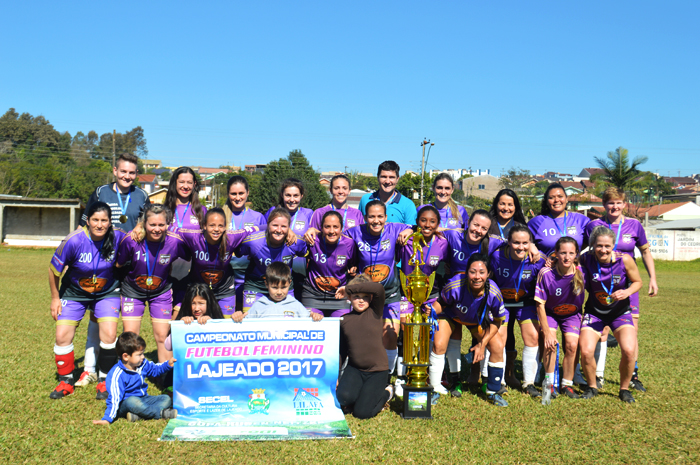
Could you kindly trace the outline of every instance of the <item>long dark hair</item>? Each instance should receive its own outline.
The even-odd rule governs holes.
[[[331,210],[329,210],[323,214],[321,221],[321,228],[322,228],[325,221],[328,217],[335,216],[338,220],[341,225],[341,230],[343,225],[343,220],[341,215],[337,211]]]
[[[500,231],[497,225],[498,217],[497,205],[503,195],[512,197],[515,210],[512,219],[515,223],[527,224],[527,220],[525,219],[519,199],[516,193],[510,189],[502,189],[495,196],[489,211],[493,219],[489,233],[497,235],[500,235]]]
[[[188,287],[179,312],[176,319],[180,320],[185,317],[193,317],[192,308],[192,302],[195,297],[202,297],[206,302],[206,311],[205,315],[209,316],[213,319],[224,319],[224,316],[213,292],[205,283],[194,283],[188,286]]]
[[[226,191],[227,196],[226,199],[226,204],[233,213],[233,206],[229,198],[228,199],[228,194],[232,185],[237,184],[242,184],[244,187],[246,192],[249,193],[249,185],[247,179],[243,176],[239,175],[235,175],[228,179]]]
[[[176,169],[171,176],[164,203],[173,213],[173,215],[176,215],[177,199],[177,180],[180,174],[188,174],[192,175],[194,184],[192,192],[190,194],[190,206],[192,211],[196,216],[201,227],[203,219],[203,209],[199,199],[200,183],[194,171],[190,167],[184,166]]]
[[[487,278],[484,284],[484,290],[483,299],[479,307],[477,314],[477,322],[482,329],[487,330],[491,322],[486,311],[486,306],[490,291],[490,281],[492,273],[489,260],[488,255],[481,253],[476,253],[471,255],[467,263],[466,270],[467,286],[469,289],[468,278],[468,270],[474,262],[483,262],[487,270]]]
[[[202,225],[204,227],[207,223],[208,218],[215,214],[221,215],[224,219],[224,225],[226,222],[226,215],[221,207],[215,207],[209,210],[208,210],[204,218]],[[219,256],[223,258],[225,256],[227,248],[227,234],[228,233],[224,232],[221,237],[219,247]]]
[[[486,218],[490,220],[493,225],[494,220],[490,213],[486,210],[482,209],[478,209],[471,214],[469,220],[467,227],[464,231],[465,241],[466,237],[468,228],[471,223],[477,216],[481,216]],[[489,233],[488,231],[484,238],[482,238],[480,246],[480,253],[483,254],[488,255],[489,247]]]
[[[111,220],[111,208],[104,202],[99,201],[92,204],[85,214],[88,220],[97,212],[105,212],[110,223],[109,228],[104,238],[100,252],[102,258],[109,259],[115,249],[114,229]]]
[[[299,189],[303,202],[303,198],[305,194],[303,183],[299,179],[293,178],[288,178],[283,181],[280,187],[278,195],[278,207],[287,209],[284,204],[284,193],[287,188],[292,187],[296,187]],[[300,204],[298,208],[301,208],[301,201]]]
[[[553,183],[548,186],[543,195],[540,214],[546,216],[550,216],[551,210],[548,201],[548,196],[551,190],[560,189],[564,192],[564,196],[567,197],[566,191],[563,186],[559,183]]]

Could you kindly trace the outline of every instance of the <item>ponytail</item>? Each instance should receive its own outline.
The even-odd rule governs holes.
[[[214,207],[206,212],[204,219],[204,225],[206,225],[208,218],[212,215],[216,214],[221,215],[226,222],[226,217],[225,213],[221,207]],[[223,259],[225,256],[227,249],[227,232],[225,231],[222,235],[219,246],[219,250],[218,255]]]
[[[575,270],[574,277],[572,281],[572,286],[574,295],[579,295],[583,292],[584,288],[584,280],[582,272],[579,265],[579,258],[577,257],[574,262]]]

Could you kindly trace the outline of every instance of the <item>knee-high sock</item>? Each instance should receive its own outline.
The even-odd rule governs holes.
[[[442,374],[444,370],[445,360],[445,355],[438,355],[431,351],[429,359],[430,359],[429,376],[430,381],[430,385],[436,388],[441,387]]]
[[[449,371],[452,373],[459,373],[461,370],[461,340],[456,340],[450,339],[448,343],[446,352],[445,357],[447,358],[449,365]]]
[[[484,358],[481,363],[481,371],[483,379],[488,377],[488,366],[490,358],[490,353],[489,349],[485,349],[484,354]]]
[[[499,391],[501,388],[501,381],[502,381],[505,364],[505,362],[488,362],[488,369],[487,393],[492,394]]]
[[[90,320],[88,324],[87,337],[85,348],[84,365],[84,371],[92,372],[92,373],[96,372],[96,364],[100,341],[99,336],[99,324]]]
[[[396,349],[391,349],[393,350],[386,349],[387,357],[388,357],[389,373],[391,374],[394,370],[396,363],[398,355],[398,350]]]
[[[603,377],[604,375],[606,362],[607,352],[607,340],[605,341],[599,341],[596,346],[595,354],[596,360],[596,377]]]
[[[522,354],[523,372],[524,384],[534,384],[537,370],[538,366],[537,358],[538,352],[538,346],[531,347],[525,345]]]
[[[116,342],[109,344],[105,344],[104,342],[100,342],[100,349],[97,362],[98,366],[99,374],[99,378],[102,379],[107,377],[107,375],[113,366],[117,363]]]
[[[403,357],[399,356],[397,360],[396,371],[396,375],[399,377],[404,377],[406,374],[406,366],[402,363],[403,361]]]
[[[74,348],[73,344],[65,346],[54,345],[55,360],[59,377],[73,378],[72,373],[74,369]]]

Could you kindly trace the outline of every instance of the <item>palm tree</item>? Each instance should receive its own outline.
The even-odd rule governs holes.
[[[626,191],[631,191],[640,180],[640,176],[645,177],[646,174],[637,169],[638,166],[648,161],[648,157],[644,156],[636,157],[630,165],[628,150],[622,147],[618,147],[614,152],[608,152],[606,158],[594,157],[597,164],[604,172],[599,178],[605,183]]]

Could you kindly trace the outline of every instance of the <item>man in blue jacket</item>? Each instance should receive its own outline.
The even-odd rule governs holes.
[[[399,178],[400,167],[395,161],[384,161],[379,165],[377,175],[379,185],[379,189],[375,192],[366,194],[361,198],[359,208],[364,216],[366,213],[366,205],[373,200],[380,200],[385,203],[387,210],[387,223],[402,223],[412,225],[416,224],[417,211],[416,206],[412,201],[399,193],[396,188]]]

